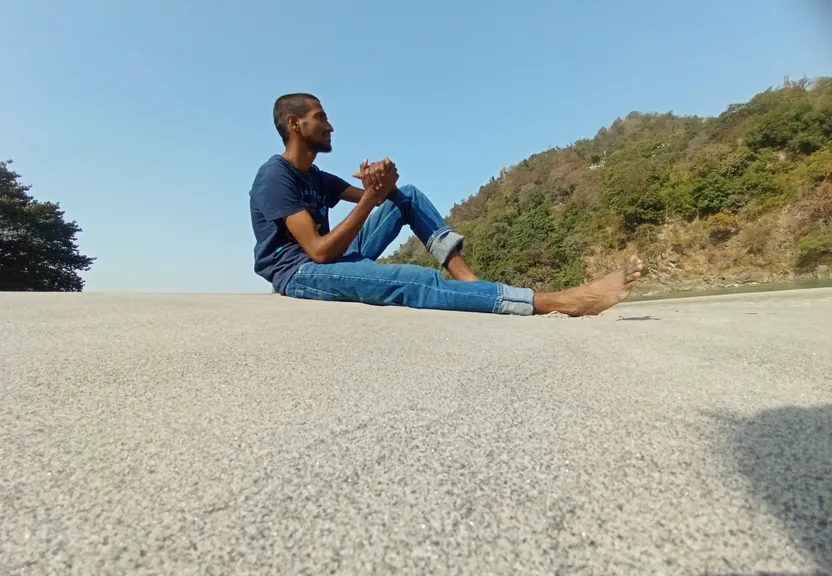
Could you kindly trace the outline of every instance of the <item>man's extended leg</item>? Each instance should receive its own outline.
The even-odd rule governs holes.
[[[286,295],[297,298],[336,301],[358,302],[379,306],[396,305],[414,308],[475,312],[531,315],[534,311],[534,294],[532,290],[483,281],[468,282],[443,279],[438,270],[417,265],[381,264],[354,252],[346,255],[338,261],[329,264],[303,263],[286,286]]]
[[[376,305],[397,305],[415,308],[526,315],[559,312],[574,316],[598,314],[627,298],[643,267],[642,262],[634,256],[618,270],[583,286],[553,293],[535,293],[531,290],[487,281],[466,282],[442,279],[440,273],[433,269],[412,265],[388,265],[380,264],[357,253],[353,253],[336,262],[329,264],[304,263],[287,285],[286,295],[297,298],[359,302]]]
[[[463,238],[446,225],[438,211],[429,199],[414,186],[408,185],[396,189],[385,203],[371,214],[359,234],[348,249],[347,254],[357,254],[376,261],[388,246],[397,238],[403,226],[407,224],[439,263],[448,269],[452,276],[458,280],[473,281],[478,279],[464,262],[459,253],[463,243]]]

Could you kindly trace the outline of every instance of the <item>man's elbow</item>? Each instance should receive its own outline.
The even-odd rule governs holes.
[[[330,263],[333,259],[331,255],[323,248],[317,247],[307,252],[314,263],[319,264],[323,264]]]
[[[309,255],[314,263],[319,264],[324,264],[329,263],[330,259],[325,255],[317,252]]]

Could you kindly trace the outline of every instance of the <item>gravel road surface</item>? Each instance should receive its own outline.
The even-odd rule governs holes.
[[[830,574],[832,561],[832,290],[815,290],[624,304],[597,318],[509,317],[296,301],[272,295],[0,294],[0,574],[473,574]]]

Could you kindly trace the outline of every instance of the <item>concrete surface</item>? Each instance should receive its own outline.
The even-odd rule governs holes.
[[[832,556],[832,289],[798,292],[627,304],[594,319],[520,318],[294,301],[273,295],[204,295],[0,294],[0,574],[322,574],[326,573],[479,574],[829,574]]]

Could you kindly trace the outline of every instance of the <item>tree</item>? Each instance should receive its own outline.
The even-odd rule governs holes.
[[[58,203],[37,201],[27,193],[30,187],[19,182],[20,175],[9,169],[10,162],[0,162],[0,291],[52,291],[81,292],[85,283],[77,272],[88,270],[95,259],[79,254],[75,235],[82,230],[75,221],[68,222],[64,220],[64,214]]]

